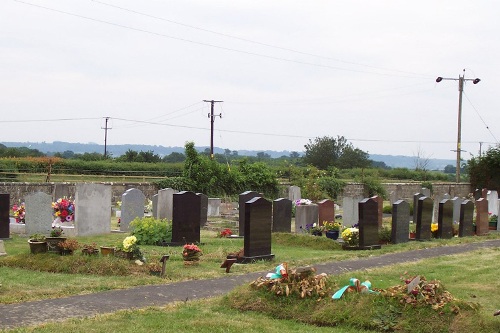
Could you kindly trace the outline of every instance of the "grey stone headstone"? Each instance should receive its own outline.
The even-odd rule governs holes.
[[[126,232],[130,231],[129,224],[136,218],[144,218],[144,207],[146,198],[142,191],[138,189],[132,188],[126,191],[122,196],[121,213],[120,227],[120,231]]]
[[[76,235],[81,236],[88,236],[93,235],[106,234],[111,232],[111,208],[112,196],[111,185],[103,184],[84,184],[76,184],[75,209],[75,225]]]
[[[409,203],[403,200],[399,200],[392,204],[392,220],[391,239],[391,243],[397,244],[407,242],[409,241],[409,234],[410,212],[410,207]]]
[[[416,234],[416,240],[431,240],[431,227],[433,211],[433,199],[426,197],[422,197],[418,199],[417,208]]]
[[[200,243],[200,231],[201,209],[201,196],[189,191],[182,191],[177,193],[173,194],[173,208],[172,231],[172,243],[184,244],[187,243]]]
[[[210,216],[216,216],[214,217],[220,216],[220,212],[221,200],[220,198],[208,198],[208,208],[207,215]]]
[[[27,234],[29,235],[37,233],[46,235],[50,233],[54,219],[52,205],[52,199],[51,195],[41,192],[37,192],[27,195],[25,198],[26,215],[25,216],[25,229]]]
[[[318,206],[315,204],[308,205],[300,205],[296,206],[295,215],[295,233],[301,232],[305,232],[308,225],[313,225],[314,223],[318,223],[319,212],[318,211]]]
[[[153,218],[157,219],[158,217],[158,194],[154,194],[152,198],[152,214]]]
[[[289,188],[289,192],[288,199],[292,201],[292,202],[296,202],[298,200],[302,199],[301,196],[301,191],[300,187],[296,186],[290,186]]]
[[[10,210],[10,195],[5,193],[0,193],[0,239],[9,239],[10,237],[10,220],[9,216]]]
[[[208,203],[209,201],[208,196],[202,193],[198,193],[196,194],[200,196],[200,226],[204,226],[207,224],[208,220]]]
[[[464,200],[461,204],[459,226],[459,237],[465,237],[474,235],[473,225],[474,207],[474,202],[468,200]]]
[[[413,197],[413,223],[416,223],[417,219],[417,214],[418,200],[422,197],[424,197],[425,196],[421,193],[415,193]]]
[[[487,197],[488,203],[488,210],[491,215],[495,215],[498,216],[498,192],[494,190],[490,190],[492,191],[488,191]]]
[[[157,213],[158,219],[163,219],[172,220],[173,216],[173,195],[179,191],[170,188],[166,188],[158,191],[158,209]]]
[[[284,198],[280,198],[273,201],[272,208],[272,232],[282,232],[291,233],[292,206],[292,201]]]
[[[454,198],[450,200],[453,202],[453,222],[459,222],[460,220],[460,215],[461,205],[463,201],[464,200],[458,197],[454,197]]]
[[[272,205],[270,201],[260,197],[255,197],[245,203],[245,227],[244,250],[244,257],[256,257],[271,256],[271,241]]]
[[[343,197],[343,211],[342,215],[343,219],[343,224],[350,227],[359,222],[359,205],[358,207],[359,202],[365,198],[362,196],[355,196],[353,197]]]
[[[260,197],[262,196],[258,193],[254,191],[246,191],[240,194],[239,195],[239,202],[238,200],[239,206],[239,236],[244,236],[245,228],[245,210],[246,208],[245,203],[250,200],[256,197]]]
[[[485,235],[489,233],[489,221],[488,206],[488,202],[485,198],[481,198],[477,200],[476,200],[475,204],[476,210],[476,235]]]
[[[421,193],[425,196],[430,198],[431,196],[431,190],[427,188],[421,188]]]
[[[323,199],[325,200],[322,200],[317,203],[318,207],[318,211],[319,217],[318,216],[319,226],[323,226],[325,222],[331,222],[335,221],[335,205],[333,201],[328,199]]]
[[[453,202],[448,199],[444,199],[439,203],[438,224],[438,238],[449,239],[453,237]]]
[[[2,256],[7,255],[4,244],[3,240],[0,240],[0,256]]]
[[[378,231],[379,227],[378,218],[378,210],[379,204],[377,198],[364,198],[359,204],[359,246],[362,247],[370,246],[379,244],[379,236]]]
[[[72,195],[70,195],[69,184],[63,183],[56,183],[55,185],[54,183],[53,194],[53,201],[55,201],[59,199],[60,198],[68,198]]]

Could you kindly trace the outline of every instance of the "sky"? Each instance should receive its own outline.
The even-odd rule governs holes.
[[[371,154],[401,155],[449,159],[456,159],[459,100],[458,81],[460,74],[466,78],[462,99],[461,139],[462,157],[467,159],[496,144],[500,134],[499,100],[496,95],[500,83],[499,2],[491,0],[478,1],[450,0],[431,1],[361,0],[271,1],[251,0],[177,1],[155,0],[1,0],[0,10],[0,142],[48,142],[59,141],[103,144],[107,133],[107,144],[142,144],[164,146],[182,146],[190,140],[197,146],[210,146],[210,101],[223,101],[214,103],[214,146],[232,150],[304,151],[304,145],[318,136],[344,137],[355,146]],[[436,83],[437,76],[450,79]],[[482,79],[477,85],[471,82],[475,78]]]

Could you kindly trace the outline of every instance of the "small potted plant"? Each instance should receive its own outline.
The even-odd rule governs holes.
[[[45,236],[41,234],[31,234],[28,241],[30,247],[30,251],[32,254],[43,253],[47,252],[47,243],[45,239]]]
[[[330,221],[332,222],[324,221],[323,223],[325,230],[326,237],[335,240],[337,240],[339,236],[340,232],[340,230],[342,226],[340,222]]]
[[[78,249],[80,245],[79,244],[77,240],[73,238],[69,238],[57,244],[60,249],[60,254],[63,255],[72,255],[74,251]]]
[[[137,244],[137,238],[134,236],[128,236],[120,243],[119,243],[117,247],[117,251],[115,251],[115,255],[131,260],[134,259],[138,259],[142,261],[146,261],[145,260],[141,251],[138,245]]]
[[[344,243],[343,247],[346,249],[359,247],[359,229],[356,227],[349,227],[351,228],[346,228],[343,230],[341,235],[344,242]]]
[[[54,252],[59,253],[60,251],[58,244],[63,241],[67,238],[62,236],[63,232],[63,230],[61,227],[57,227],[53,226],[50,233],[49,237],[46,237],[47,244],[49,253],[50,252]]]
[[[322,226],[318,226],[317,223],[313,223],[312,225],[306,225],[306,230],[308,230],[310,234],[314,235],[315,236],[321,236],[323,235],[324,227]]]
[[[197,264],[199,261],[202,254],[201,250],[197,245],[193,244],[185,244],[183,248],[182,257],[183,255],[184,264],[186,265],[190,265]]]

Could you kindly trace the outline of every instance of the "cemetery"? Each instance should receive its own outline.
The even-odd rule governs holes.
[[[399,275],[384,279],[376,274],[366,282],[352,278],[349,284],[341,282],[344,275],[335,278],[328,276],[315,267],[324,263],[363,258],[404,251],[469,243],[498,238],[498,196],[495,191],[479,190],[467,198],[445,196],[433,197],[423,189],[410,199],[393,197],[387,202],[382,197],[344,196],[340,205],[329,198],[315,201],[300,197],[300,188],[290,187],[288,197],[269,199],[254,191],[243,191],[235,202],[226,202],[220,198],[211,198],[201,193],[165,188],[148,197],[138,188],[130,188],[123,192],[117,204],[113,204],[111,187],[104,184],[76,184],[74,197],[55,197],[42,192],[31,193],[13,205],[8,194],[0,194],[0,271],[5,272],[0,279],[0,305],[93,292],[108,288],[129,288],[142,285],[158,285],[189,280],[199,280],[266,271],[275,271],[237,289],[224,298],[223,305],[239,310],[264,312],[283,319],[281,296],[295,300],[288,305],[309,308],[315,319],[307,315],[299,321],[320,326],[335,326],[346,322],[349,326],[378,331],[414,325],[403,319],[408,307],[399,308],[396,304],[409,304],[420,309],[422,315],[451,325],[463,319],[457,313],[473,315],[476,305],[454,298],[437,278],[427,279],[416,269],[400,283],[392,283]],[[354,314],[347,319],[325,313],[341,313],[339,306],[346,306],[347,301],[353,308],[369,308],[369,316]],[[26,282],[39,277],[52,280],[50,284]],[[24,272],[19,282],[11,282],[19,268]],[[72,288],[51,288],[52,283],[61,283]],[[373,296],[385,300],[374,303]],[[256,300],[263,297],[268,301],[263,303]]]

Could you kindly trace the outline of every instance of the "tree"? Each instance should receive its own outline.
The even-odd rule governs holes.
[[[331,166],[348,168],[357,167],[365,167],[370,165],[368,158],[368,153],[354,147],[342,136],[337,136],[337,138],[330,137],[324,136],[326,137],[318,137],[313,140],[310,139],[308,144],[305,145],[306,152],[305,150],[304,163],[315,166],[320,169],[325,170]]]
[[[500,144],[495,147],[491,147],[480,157],[474,157],[469,160],[467,167],[472,188],[486,188],[499,191],[500,189]]]
[[[183,162],[186,158],[184,154],[177,152],[172,152],[172,153],[162,158],[164,159],[161,159],[165,162],[170,163]]]
[[[450,165],[446,165],[444,169],[444,173],[451,174],[455,174],[456,172],[456,166]]]

